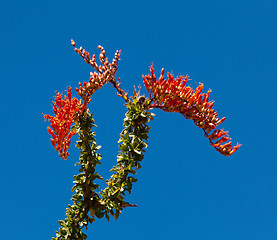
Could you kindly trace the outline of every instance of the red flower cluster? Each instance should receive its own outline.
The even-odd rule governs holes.
[[[107,82],[107,77],[103,75],[96,72],[92,73],[91,71],[89,81],[87,82],[84,81],[83,84],[79,82],[79,88],[76,88],[76,90],[79,95],[82,99],[88,103],[91,101],[91,97],[93,93],[97,90],[102,88]]]
[[[79,101],[76,97],[72,98],[71,88],[68,88],[67,97],[65,94],[62,100],[62,94],[57,93],[55,97],[55,101],[53,103],[53,108],[55,116],[44,115],[45,120],[48,119],[52,128],[48,127],[48,132],[52,137],[51,142],[55,150],[59,152],[60,157],[66,160],[69,155],[68,150],[71,141],[70,138],[76,133],[73,131],[71,131],[71,125],[76,119],[79,113],[84,111],[87,104],[82,102],[82,100]]]
[[[84,60],[88,64],[92,66],[97,72],[90,73],[90,78],[88,82],[79,83],[79,88],[76,88],[77,93],[80,95],[85,102],[89,103],[91,99],[90,98],[93,93],[107,83],[111,82],[118,91],[119,95],[125,96],[125,94],[120,88],[120,83],[115,81],[115,76],[117,69],[118,62],[120,59],[120,51],[116,51],[115,56],[111,64],[105,54],[105,49],[99,45],[98,48],[101,51],[99,57],[100,61],[102,65],[97,65],[95,58],[95,53],[91,58],[90,54],[86,50],[81,47],[78,50],[75,43],[72,39],[71,43],[74,48],[74,51],[78,53]]]
[[[232,141],[227,142],[229,139],[228,132],[223,130],[217,130],[216,127],[223,122],[226,118],[219,119],[217,113],[213,108],[213,101],[209,101],[210,90],[206,93],[202,93],[203,85],[201,82],[195,90],[185,84],[188,82],[188,76],[179,76],[175,78],[172,74],[168,73],[168,80],[165,79],[164,74],[164,69],[161,70],[161,74],[158,80],[155,77],[153,65],[150,69],[151,74],[143,77],[143,81],[149,93],[152,102],[151,107],[161,109],[168,112],[178,112],[188,119],[192,119],[197,126],[203,129],[205,135],[209,140],[211,144],[217,151],[226,156],[232,155],[242,144],[238,144],[232,148]]]

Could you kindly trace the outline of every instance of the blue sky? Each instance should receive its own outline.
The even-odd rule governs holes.
[[[97,45],[104,45],[108,57],[112,58],[115,51],[120,48],[122,52],[118,75],[121,79],[123,88],[132,92],[134,85],[142,84],[141,74],[148,74],[151,62],[158,73],[162,67],[175,74],[189,74],[194,88],[198,82],[204,82],[204,90],[212,89],[211,98],[215,100],[214,106],[221,118],[226,115],[227,119],[221,126],[229,132],[235,143],[239,142],[244,145],[233,156],[226,158],[215,151],[204,136],[202,131],[180,115],[154,110],[156,116],[151,125],[148,148],[132,194],[128,198],[130,202],[139,204],[137,208],[126,209],[117,221],[100,220],[88,227],[88,239],[153,239],[262,240],[277,239],[277,181],[276,134],[277,50],[276,40],[277,18],[277,2],[272,0],[192,1],[86,1],[51,1],[6,1],[1,4],[0,14],[1,26],[0,74],[2,90],[0,123],[1,127],[1,212],[0,226],[2,239],[10,240],[19,239],[51,239],[59,227],[58,220],[65,218],[65,209],[70,202],[73,176],[78,171],[74,164],[78,158],[78,151],[72,146],[70,150],[71,154],[67,161],[61,160],[50,143],[42,113],[53,114],[51,105],[55,91],[64,91],[69,85],[75,88],[79,81],[87,81],[92,70],[74,51],[70,43],[71,38],[91,53],[98,54]],[[110,84],[95,93],[89,107],[94,114],[98,144],[102,145],[102,164],[97,170],[105,178],[110,176],[109,169],[116,164],[117,142],[122,126],[125,109],[123,100],[117,97]]]

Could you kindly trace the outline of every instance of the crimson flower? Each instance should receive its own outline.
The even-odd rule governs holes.
[[[119,96],[125,97],[126,93],[121,90],[120,85],[120,81],[118,82],[115,81],[115,75],[118,69],[117,66],[120,59],[120,51],[115,51],[115,56],[111,64],[106,56],[105,50],[100,44],[97,48],[101,50],[99,57],[101,63],[99,66],[96,62],[95,54],[91,57],[90,53],[81,47],[76,49],[76,45],[73,39],[71,43],[74,48],[74,51],[78,53],[84,60],[88,64],[92,66],[96,71],[90,73],[90,77],[88,82],[83,82],[83,84],[79,81],[79,88],[76,88],[76,90],[79,95],[85,102],[90,103],[92,94],[97,90],[102,88],[106,83],[111,82],[117,90]]]
[[[217,151],[226,156],[232,155],[242,144],[238,144],[232,148],[232,141],[226,142],[232,138],[229,138],[227,131],[215,129],[217,126],[223,122],[226,118],[219,119],[218,114],[213,108],[213,101],[209,101],[210,90],[206,93],[202,92],[204,86],[201,82],[195,90],[185,84],[188,82],[188,76],[179,76],[175,78],[172,74],[167,73],[168,80],[165,79],[164,74],[164,69],[162,69],[158,81],[155,75],[153,66],[150,67],[150,75],[142,76],[147,90],[150,94],[151,102],[151,107],[161,109],[168,112],[178,112],[188,119],[192,119],[197,126],[203,129],[205,135],[209,140],[211,144]]]
[[[60,157],[66,160],[69,155],[68,150],[71,141],[71,137],[75,134],[75,131],[71,130],[71,125],[76,119],[81,112],[83,112],[87,104],[82,102],[82,100],[79,101],[76,97],[72,98],[71,88],[68,88],[67,95],[68,96],[64,95],[64,100],[61,93],[56,93],[55,99],[53,102],[53,108],[55,116],[44,115],[45,120],[49,120],[51,128],[48,126],[48,132],[52,137],[50,140],[55,150],[59,152]]]

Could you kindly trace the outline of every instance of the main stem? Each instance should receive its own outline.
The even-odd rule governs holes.
[[[131,193],[133,184],[138,180],[129,174],[135,175],[137,170],[141,167],[140,163],[144,157],[144,150],[147,146],[146,142],[150,128],[147,124],[153,118],[153,114],[148,112],[146,106],[148,102],[143,98],[143,102],[140,97],[135,97],[133,101],[129,100],[126,105],[128,110],[123,124],[124,128],[120,135],[119,144],[120,150],[117,159],[117,165],[110,170],[115,172],[107,182],[107,187],[98,195],[97,191],[100,186],[93,181],[103,178],[95,171],[96,166],[100,164],[101,155],[97,152],[100,147],[96,145],[95,134],[92,130],[92,127],[95,126],[92,116],[87,109],[83,115],[79,117],[78,121],[74,127],[75,131],[79,133],[79,140],[76,145],[80,150],[79,162],[74,165],[80,165],[79,174],[74,176],[75,184],[72,189],[75,193],[72,198],[73,204],[68,207],[66,213],[67,219],[58,221],[61,226],[56,234],[56,238],[51,238],[58,240],[80,240],[87,239],[87,235],[82,232],[82,228],[95,221],[95,217],[99,218],[106,217],[109,221],[110,215],[117,219],[121,213],[123,208],[137,206],[130,204],[124,200],[126,192]]]

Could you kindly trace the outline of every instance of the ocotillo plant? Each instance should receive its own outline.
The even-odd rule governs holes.
[[[76,91],[80,99],[73,97],[70,86],[67,90],[67,95],[56,93],[53,105],[54,116],[44,115],[45,120],[49,120],[50,124],[48,131],[51,136],[51,143],[61,158],[67,159],[69,155],[68,151],[72,136],[77,134],[78,140],[76,146],[80,151],[79,161],[74,164],[80,166],[78,175],[74,176],[73,194],[72,198],[73,204],[68,206],[66,213],[66,219],[58,221],[61,226],[56,233],[56,237],[51,239],[62,240],[67,239],[82,240],[88,238],[81,230],[97,219],[105,216],[108,220],[112,216],[117,219],[124,208],[137,206],[125,201],[126,192],[131,193],[133,185],[137,180],[134,176],[141,165],[147,145],[148,134],[150,129],[148,122],[154,119],[154,114],[149,111],[154,108],[158,108],[168,112],[178,112],[188,119],[193,120],[194,124],[203,130],[211,145],[220,153],[226,156],[231,156],[241,145],[233,146],[227,131],[217,128],[226,118],[219,119],[217,112],[213,108],[213,101],[209,101],[210,89],[207,93],[203,93],[203,84],[199,83],[195,90],[187,85],[188,76],[174,76],[168,72],[166,80],[163,68],[159,77],[155,76],[153,64],[150,68],[150,75],[142,76],[144,84],[150,96],[141,95],[140,91],[135,90],[132,97],[120,87],[120,79],[116,80],[117,65],[120,59],[120,51],[116,51],[114,58],[110,64],[102,46],[97,46],[100,51],[100,64],[96,64],[95,55],[91,56],[83,47],[76,48],[75,42],[71,40],[74,49],[95,71],[90,73],[89,81],[80,83]],[[101,156],[98,152],[100,147],[96,144],[95,134],[92,129],[95,125],[93,117],[88,107],[94,92],[110,82],[112,84],[118,96],[124,99],[127,110],[123,124],[124,128],[120,134],[119,145],[119,153],[117,157],[117,165],[110,170],[115,173],[106,181],[107,187],[99,192],[99,186],[93,180],[102,178],[96,171],[96,166],[100,164]]]

